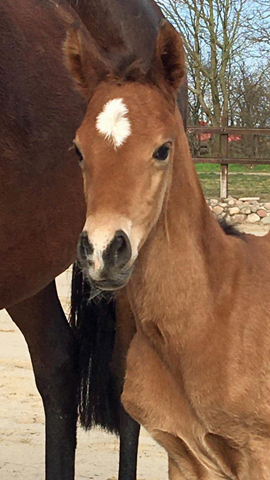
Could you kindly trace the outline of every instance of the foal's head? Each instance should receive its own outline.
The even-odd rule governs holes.
[[[162,208],[164,197],[170,181],[176,133],[179,125],[175,99],[177,90],[185,71],[184,55],[181,38],[169,23],[163,22],[160,27],[153,59],[149,71],[143,74],[138,65],[132,64],[122,69],[121,75],[112,73],[112,69],[99,55],[85,32],[71,30],[66,40],[65,49],[68,64],[78,85],[88,101],[87,111],[83,121],[76,134],[74,144],[83,173],[87,212],[87,219],[79,240],[78,253],[80,262],[91,279],[102,289],[117,289],[127,282],[134,262],[140,249],[159,216]]]

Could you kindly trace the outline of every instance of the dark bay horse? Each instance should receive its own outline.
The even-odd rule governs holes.
[[[270,234],[263,238],[237,234],[231,229],[222,228],[213,217],[205,201],[192,160],[179,111],[176,107],[176,92],[185,71],[184,54],[181,39],[171,25],[163,21],[157,38],[155,52],[150,68],[146,71],[134,63],[119,71],[113,69],[96,88],[89,102],[88,64],[95,65],[80,31],[71,31],[66,42],[66,51],[71,69],[88,102],[86,114],[75,136],[77,154],[82,168],[87,205],[87,219],[79,243],[79,258],[85,274],[95,290],[120,292],[120,297],[125,294],[129,305],[118,305],[123,337],[133,318],[135,333],[128,352],[126,375],[122,400],[127,412],[143,425],[168,452],[170,478],[174,480],[269,480],[270,473]],[[102,59],[98,59],[96,67],[99,72]]]
[[[6,308],[14,321],[23,333],[29,348],[37,385],[43,400],[46,418],[46,480],[72,480],[74,476],[74,455],[76,439],[76,401],[78,377],[77,364],[77,344],[72,331],[69,327],[56,293],[54,278],[69,266],[76,259],[76,243],[85,221],[85,207],[81,174],[72,145],[74,133],[85,113],[85,106],[79,94],[75,92],[72,81],[63,61],[62,45],[71,24],[81,18],[90,32],[89,49],[94,43],[111,62],[118,62],[118,49],[126,50],[129,56],[142,56],[145,66],[150,60],[161,13],[152,1],[136,0],[105,1],[77,0],[72,2],[40,0],[5,0],[0,6],[0,52],[1,58],[0,73],[0,140],[1,144],[0,179],[0,246],[1,275],[0,280],[0,308]],[[126,415],[120,427],[120,433],[122,449],[120,477],[133,478],[135,468],[138,428]],[[97,308],[102,318],[112,318],[115,314],[102,301]]]

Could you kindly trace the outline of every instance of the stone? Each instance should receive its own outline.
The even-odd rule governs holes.
[[[252,213],[248,215],[247,218],[247,222],[250,223],[255,223],[259,221],[260,221],[260,217],[255,213]]]
[[[235,204],[237,205],[235,206],[239,206],[238,207],[243,205],[243,202],[240,200],[236,200]]]
[[[257,211],[257,215],[261,216],[259,217],[262,218],[263,218],[267,216],[267,211],[264,209],[258,209]]]
[[[265,216],[267,217],[262,218],[261,223],[265,224],[266,225],[270,225],[270,216]]]
[[[241,213],[246,214],[250,214],[251,212],[251,210],[249,206],[243,206],[245,207],[241,208]]]
[[[235,204],[235,200],[234,199],[230,199],[228,202],[229,207],[230,206],[234,206]]]
[[[246,217],[246,215],[241,214],[237,214],[232,217],[232,223],[234,224],[243,223],[245,221]]]
[[[252,213],[256,213],[258,209],[258,207],[254,205],[251,205],[250,208]]]
[[[210,199],[209,203],[210,203],[211,206],[214,206],[218,204],[218,200],[216,199]]]
[[[267,210],[270,210],[270,203],[265,203],[264,205]]]
[[[233,208],[229,208],[229,213],[230,215],[234,215],[240,213],[240,209],[237,207],[231,207]]]
[[[239,200],[244,202],[246,201],[250,202],[255,201],[259,201],[260,199],[260,197],[243,197],[239,198]]]
[[[256,206],[259,207],[259,205],[260,205],[258,201],[252,201],[251,204],[252,206]]]
[[[223,211],[223,208],[220,206],[218,205],[213,207],[213,211],[216,215],[220,215]]]
[[[228,204],[227,203],[223,203],[223,202],[219,204],[221,207],[226,208],[228,207]]]

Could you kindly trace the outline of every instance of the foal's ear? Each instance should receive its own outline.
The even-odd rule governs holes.
[[[97,49],[88,31],[81,25],[79,27],[77,23],[72,25],[68,32],[64,45],[64,51],[65,61],[68,69],[71,73],[79,90],[88,101],[91,97],[94,89],[101,80],[107,75],[109,70],[108,66]]]
[[[171,89],[176,91],[180,85],[181,81],[184,76],[186,71],[185,56],[182,39],[180,35],[168,21],[162,20],[160,24],[154,55],[149,73],[152,80],[159,85],[161,82]]]

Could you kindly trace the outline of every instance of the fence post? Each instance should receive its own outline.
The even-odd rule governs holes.
[[[221,164],[220,185],[220,198],[227,198],[228,196],[228,165],[227,163],[223,163]],[[221,158],[223,159],[228,157],[228,134],[224,133],[221,133],[220,138],[220,150]],[[228,125],[227,118],[223,116],[221,120],[221,126],[223,127],[227,127]]]

